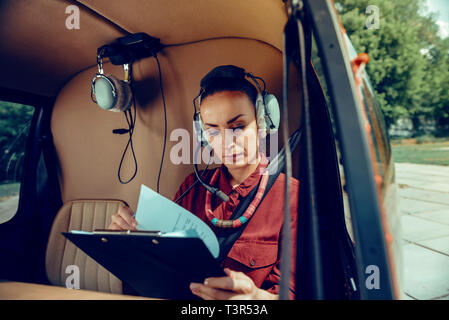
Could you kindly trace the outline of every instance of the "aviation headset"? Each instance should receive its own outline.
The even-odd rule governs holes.
[[[101,53],[97,57],[98,72],[91,81],[91,96],[92,100],[99,105],[102,109],[117,112],[122,111],[124,112],[130,109],[133,101],[133,96],[130,84],[131,80],[131,76],[130,63],[122,64],[125,72],[125,80],[120,80],[112,74],[106,75],[104,74]]]
[[[122,128],[113,130],[113,134],[124,134],[129,133],[129,138],[120,161],[118,169],[118,179],[121,184],[126,184],[133,180],[137,173],[137,161],[134,150],[132,138],[136,119],[136,108],[134,108],[134,116],[131,111],[131,107],[134,103],[133,92],[131,85],[132,76],[131,63],[124,63],[123,66],[125,73],[125,80],[120,80],[112,74],[106,75],[104,73],[102,60],[103,52],[100,50],[97,56],[98,73],[93,77],[91,84],[91,100],[104,110],[116,112],[124,112],[125,117],[128,125],[128,129]],[[134,174],[126,181],[121,178],[121,170],[125,155],[130,146],[135,166]]]
[[[134,33],[117,39],[113,42],[102,46],[97,49],[97,59],[98,71],[93,78],[91,82],[91,100],[104,110],[118,112],[122,111],[128,124],[128,128],[121,128],[112,130],[113,134],[129,134],[129,138],[122,155],[118,170],[118,178],[121,184],[126,184],[133,180],[137,173],[137,161],[134,150],[132,139],[137,116],[137,108],[135,99],[132,72],[132,66],[134,61],[151,56],[155,58],[158,67],[160,87],[164,110],[164,118],[165,122],[164,131],[165,137],[157,183],[157,192],[159,192],[159,185],[166,145],[167,126],[167,122],[165,98],[162,82],[162,74],[160,64],[157,55],[165,46],[160,43],[160,39],[151,36],[145,33]],[[126,152],[130,149],[131,150],[135,166],[134,174],[126,181],[122,180],[121,175],[121,169]],[[105,75],[103,68],[103,58],[109,58],[109,62],[115,65],[122,65],[125,72],[124,80],[121,80],[111,74]],[[134,106],[133,112],[130,110]]]
[[[202,146],[208,146],[209,144],[205,131],[206,131],[200,113],[200,106],[202,97],[216,80],[246,80],[246,76],[255,84],[258,90],[258,93],[255,106],[256,118],[258,129],[263,129],[263,136],[274,133],[279,129],[280,115],[279,105],[276,98],[273,94],[269,94],[266,90],[266,86],[265,82],[262,78],[255,76],[251,73],[247,73],[244,69],[233,65],[225,65],[216,67],[203,77],[200,84],[200,91],[193,101],[194,107],[194,114],[193,118],[195,135]],[[261,80],[263,84],[263,90],[261,87],[257,80]],[[195,102],[198,98],[198,111]]]

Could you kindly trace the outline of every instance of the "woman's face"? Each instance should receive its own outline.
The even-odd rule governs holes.
[[[216,155],[226,167],[230,169],[243,167],[249,164],[257,163],[259,142],[258,131],[254,105],[245,93],[238,91],[222,91],[211,95],[202,100],[200,113],[206,130],[206,136],[209,140],[209,142]]]

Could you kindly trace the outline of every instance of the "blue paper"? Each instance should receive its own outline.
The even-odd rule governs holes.
[[[93,233],[91,232],[79,230],[71,230],[70,232],[74,234],[81,234],[92,235]]]
[[[192,213],[170,200],[162,196],[144,185],[142,184],[135,217],[138,223],[137,230],[156,230],[167,233],[177,232],[175,236],[184,237],[190,237],[195,236],[203,240],[206,246],[214,257],[217,258],[219,254],[219,243],[213,231],[200,219]]]

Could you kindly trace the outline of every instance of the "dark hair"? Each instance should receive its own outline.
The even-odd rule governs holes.
[[[201,100],[203,100],[208,96],[218,92],[229,91],[239,91],[247,95],[251,102],[255,105],[256,103],[258,92],[254,85],[246,79],[238,78],[234,79],[230,78],[224,78],[218,77],[220,78],[215,78],[209,81],[204,89],[203,93],[201,95]]]

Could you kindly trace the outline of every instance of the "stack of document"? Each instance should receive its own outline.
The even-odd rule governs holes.
[[[175,237],[196,237],[201,239],[209,250],[214,258],[218,257],[220,249],[218,239],[210,227],[199,218],[189,211],[180,206],[171,200],[164,197],[142,184],[138,203],[138,207],[136,211],[135,217],[138,223],[137,230],[157,230],[162,232],[162,237],[166,236]]]

